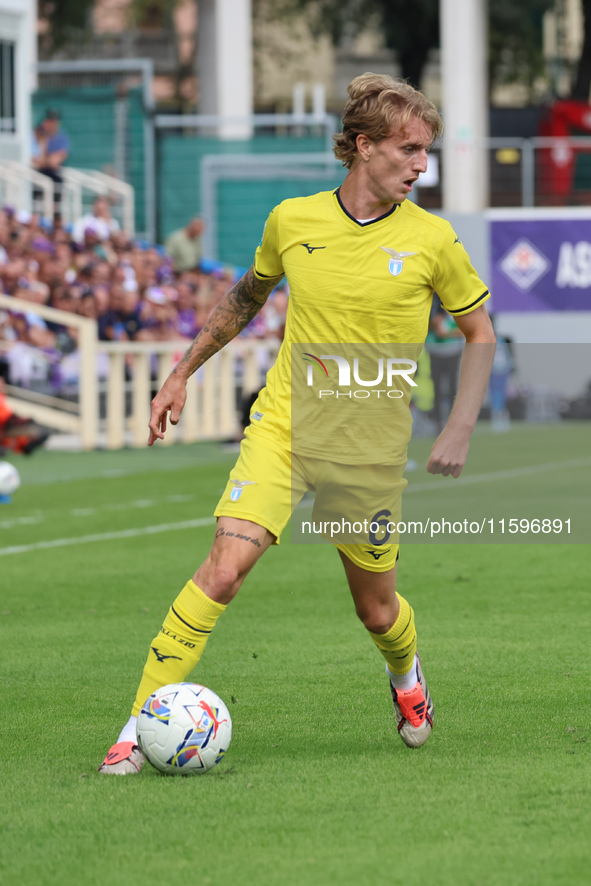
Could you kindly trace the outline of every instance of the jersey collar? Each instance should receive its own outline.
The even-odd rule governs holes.
[[[399,208],[400,204],[394,204],[391,209],[385,214],[364,223],[359,222],[356,218],[349,213],[343,204],[340,197],[340,187],[334,191],[338,204],[343,213],[360,228],[365,228],[370,226],[385,219],[393,214],[397,208]]]

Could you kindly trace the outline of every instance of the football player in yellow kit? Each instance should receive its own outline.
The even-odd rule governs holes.
[[[270,545],[277,543],[295,505],[309,488],[333,504],[335,488],[354,501],[357,489],[379,510],[384,489],[389,491],[387,514],[398,514],[411,427],[409,403],[412,360],[401,357],[403,380],[394,416],[395,440],[386,435],[366,446],[358,431],[348,437],[333,433],[339,414],[333,410],[324,432],[299,436],[296,450],[291,378],[306,361],[320,365],[328,376],[327,361],[354,366],[355,378],[361,374],[355,351],[347,364],[345,350],[353,344],[386,353],[393,344],[402,349],[425,340],[434,289],[466,338],[457,397],[445,428],[434,443],[427,465],[428,472],[459,477],[490,375],[495,339],[484,303],[490,297],[449,223],[406,201],[414,183],[427,166],[427,152],[443,127],[435,106],[409,85],[382,75],[365,74],[352,80],[344,112],[342,133],[335,137],[335,154],[350,171],[339,190],[282,202],[270,215],[252,267],[224,297],[152,402],[149,445],[164,437],[168,421],[177,424],[186,399],[186,380],[251,321],[284,275],[288,278],[290,295],[284,343],[253,410],[240,455],[216,510],[217,524],[212,550],[174,601],[150,650],[129,720],[99,770],[104,773],[123,774],[139,772],[145,760],[136,740],[136,718],[146,698],[162,685],[185,680],[198,661],[217,620],[238,591],[247,574]],[[358,616],[385,659],[399,734],[408,747],[419,747],[428,739],[433,726],[433,705],[416,650],[417,642],[413,609],[396,591],[397,545],[371,531],[366,539],[340,538],[336,543]],[[309,343],[341,343],[342,353],[312,354]],[[360,382],[370,394],[374,382]]]

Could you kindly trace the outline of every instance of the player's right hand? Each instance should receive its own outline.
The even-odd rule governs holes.
[[[179,376],[173,373],[168,378],[156,396],[152,401],[149,425],[150,434],[148,440],[148,445],[152,446],[157,439],[164,439],[167,426],[167,417],[170,412],[170,424],[177,425],[186,400],[186,381]]]

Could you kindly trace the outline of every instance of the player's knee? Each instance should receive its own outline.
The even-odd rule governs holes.
[[[394,623],[395,616],[389,607],[378,605],[379,606],[357,607],[357,614],[367,630],[376,634],[384,634],[388,632]]]
[[[225,604],[231,601],[239,589],[245,576],[245,572],[236,564],[229,562],[220,562],[210,557],[196,573],[193,580],[209,597],[217,602]]]

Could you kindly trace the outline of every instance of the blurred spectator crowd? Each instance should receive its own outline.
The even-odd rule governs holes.
[[[0,291],[5,295],[97,320],[99,340],[157,342],[178,340],[182,349],[202,329],[215,306],[244,271],[201,259],[194,268],[178,263],[164,247],[131,238],[112,217],[108,199],[99,196],[90,211],[69,230],[58,222],[51,226],[37,215],[7,207],[0,209]],[[10,383],[57,396],[75,395],[78,377],[77,328],[43,319],[32,311],[0,307],[0,373]],[[282,338],[288,299],[286,287],[276,289],[265,306],[240,336],[253,338]],[[99,378],[107,373],[106,357],[97,369]],[[189,233],[199,227],[194,219],[186,226]]]

